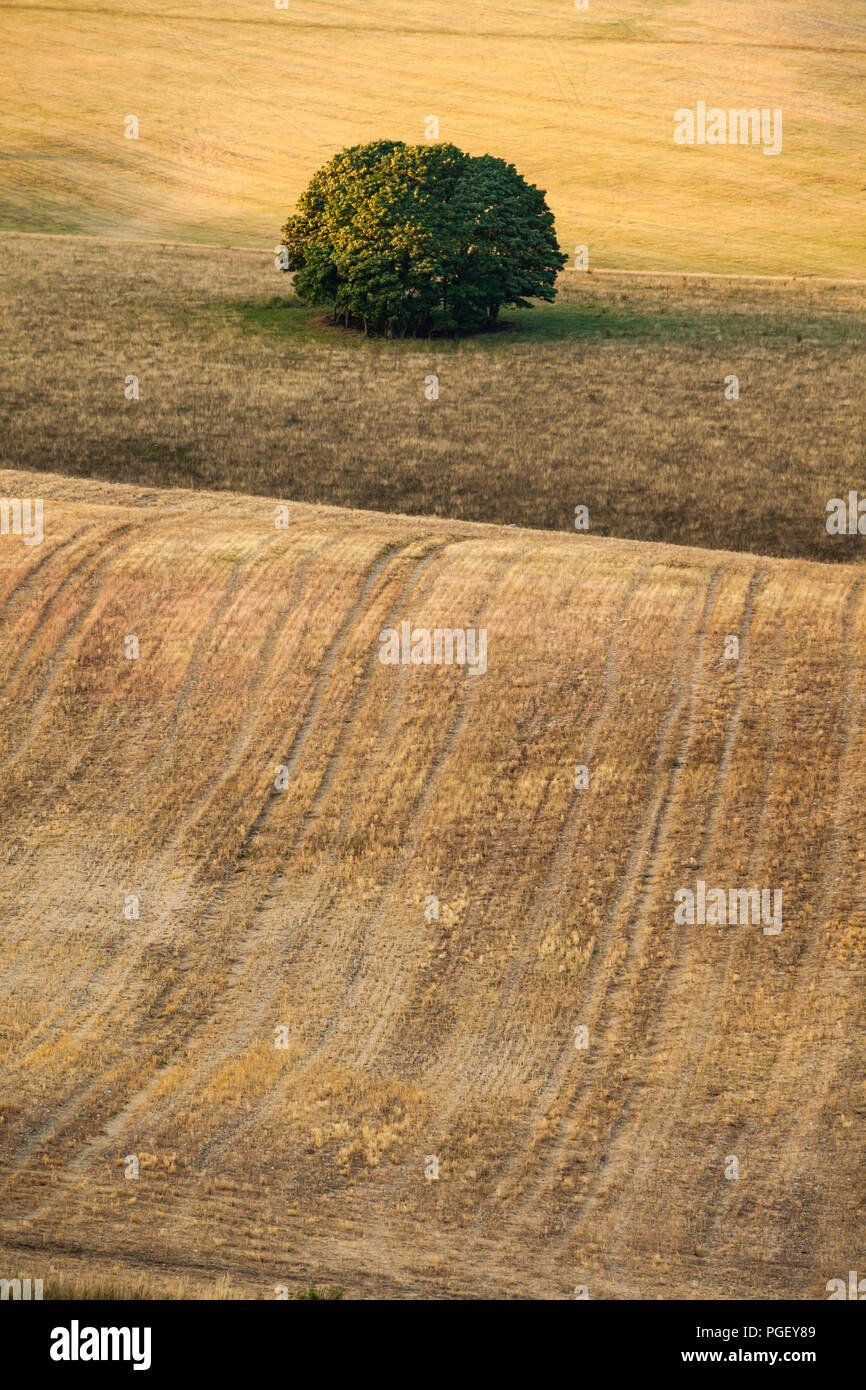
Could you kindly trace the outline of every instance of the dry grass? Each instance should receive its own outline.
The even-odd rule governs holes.
[[[858,237],[864,33],[841,0],[742,2],[612,0],[580,14],[562,0],[423,5],[411,0],[293,0],[288,13],[226,0],[137,0],[48,8],[5,0],[8,107],[3,117],[2,496],[45,498],[44,545],[0,536],[0,921],[0,1276],[43,1278],[46,1297],[266,1299],[337,1287],[352,1297],[569,1297],[584,1283],[593,1298],[816,1298],[857,1263],[863,1225],[866,710],[865,540],[827,537],[826,501],[865,486],[861,414],[866,286]],[[593,273],[565,272],[556,305],[509,316],[509,331],[470,342],[386,344],[344,334],[295,301],[269,250],[310,173],[341,146],[385,135],[417,141],[434,112],[444,140],[506,156],[548,192],[562,246],[589,245]],[[707,101],[784,108],[784,154],[674,147],[673,110]],[[405,618],[417,626],[487,628],[489,672],[380,665],[377,634]],[[673,925],[673,893],[696,882],[783,890],[784,930]],[[590,507],[591,535],[574,535],[575,505]],[[290,502],[289,530],[274,530],[274,500]],[[141,120],[139,141],[122,138],[128,112]],[[589,765],[590,789],[574,789],[576,764]],[[740,377],[740,401],[723,399],[728,375]]]
[[[863,1177],[865,892],[861,810],[866,792],[866,570],[293,504],[289,531],[274,531],[272,502],[227,494],[162,493],[44,475],[4,473],[3,495],[46,497],[46,539],[41,549],[0,541],[0,813],[4,828],[0,896],[3,924],[2,1257],[14,1271],[141,1291],[145,1277],[178,1296],[274,1297],[276,1286],[339,1285],[351,1296],[570,1296],[581,1283],[596,1297],[824,1298],[826,1281],[855,1266],[866,1206]],[[377,633],[404,616],[419,626],[486,626],[490,670],[471,679],[455,668],[381,666]],[[783,889],[784,928],[673,926],[673,891],[696,881]],[[292,766],[288,792],[271,790],[278,763]],[[576,763],[590,765],[590,790],[574,791]],[[140,660],[122,659],[127,633],[140,636]],[[738,664],[722,657],[730,633],[742,640]],[[123,918],[126,894],[140,896],[140,919]],[[724,1180],[729,1154],[740,1157],[740,1181]],[[578,1023],[590,1028],[587,1052],[572,1045]],[[140,1158],[139,1180],[123,1178],[127,1155]],[[423,915],[428,893],[441,901],[438,921]],[[429,1155],[440,1159],[439,1181],[424,1178]]]
[[[866,285],[565,274],[556,305],[508,315],[513,331],[463,343],[379,344],[333,329],[294,301],[272,258],[251,252],[15,236],[7,240],[2,346],[4,377],[0,422],[7,464],[158,486],[225,488],[311,502],[571,530],[577,503],[589,506],[592,533],[837,561],[864,557],[864,538],[829,538],[824,525],[826,501],[856,488],[866,494],[861,413]],[[733,372],[741,379],[740,401],[724,399],[724,379]],[[425,400],[425,378],[433,371],[440,377],[440,400]],[[124,378],[139,376],[140,400],[124,400]]]
[[[461,0],[295,0],[281,13],[267,0],[120,0],[64,4],[62,13],[21,0],[3,0],[7,104],[3,120],[3,223],[10,228],[270,245],[315,168],[345,145],[387,136],[421,142],[429,114],[438,115],[441,135],[473,153],[489,152],[511,159],[549,195],[563,248],[587,243],[595,266],[856,275],[862,273],[862,134],[864,114],[864,27],[860,8],[845,0],[731,0],[722,9],[710,0],[594,0],[583,14],[567,0],[488,0],[470,7]],[[702,99],[722,107],[783,108],[784,152],[770,159],[754,148],[678,148],[673,141],[674,111]],[[139,116],[140,139],[124,139],[124,117]]]

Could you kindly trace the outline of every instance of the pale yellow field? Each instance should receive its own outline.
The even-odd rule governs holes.
[[[864,1220],[866,869],[861,820],[866,788],[866,569],[293,504],[287,531],[275,531],[273,499],[171,492],[6,471],[1,494],[46,499],[43,545],[0,537],[0,911],[2,922],[0,1259],[5,1273],[170,1295],[266,1298],[310,1280],[345,1287],[348,1297],[493,1296],[569,1298],[584,1284],[592,1297],[826,1298],[826,1282],[857,1266]],[[378,634],[399,622],[488,630],[488,672],[380,663]],[[783,891],[783,927],[674,925],[673,893],[696,883]],[[574,788],[575,765],[589,767],[589,788]],[[272,789],[277,765],[289,768],[286,791]],[[141,655],[125,660],[124,639],[135,634]]]
[[[467,5],[461,0],[292,0],[284,12],[268,0],[125,0],[57,5],[5,0],[0,6],[2,33],[2,218],[12,228],[268,246],[315,168],[343,146],[385,136],[420,142],[428,115],[438,116],[440,136],[468,150],[503,155],[549,194],[563,248],[586,243],[594,266],[741,272],[862,275],[866,11],[847,0],[777,0],[719,5],[706,0],[593,0],[583,13],[566,0],[505,0]],[[676,148],[673,113],[700,100],[723,107],[783,108],[784,151],[771,159],[756,148]],[[140,139],[124,139],[126,116],[139,117]]]

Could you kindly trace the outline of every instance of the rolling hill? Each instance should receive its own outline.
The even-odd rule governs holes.
[[[582,11],[568,0],[488,0],[471,6],[448,0],[429,6],[410,0],[296,0],[279,10],[271,0],[89,0],[62,5],[3,0],[2,225],[11,229],[270,246],[313,171],[341,147],[386,136],[419,143],[437,117],[439,136],[473,152],[503,155],[548,193],[563,248],[587,245],[592,266],[833,276],[862,274],[864,80],[866,32],[862,8],[837,0],[735,0],[721,7],[706,0],[594,0]],[[782,153],[767,159],[758,147],[681,147],[674,143],[675,112],[703,102],[723,109],[782,110]]]
[[[293,503],[278,530],[273,499],[167,491],[5,471],[3,496],[44,498],[43,544],[0,536],[2,1047],[0,1250],[6,1272],[167,1295],[267,1298],[314,1277],[359,1297],[534,1297],[817,1298],[862,1255],[866,891],[861,809],[866,791],[866,569]],[[380,633],[416,629],[486,631],[486,671],[444,664],[383,664]],[[782,893],[781,927],[676,921],[676,894],[700,887]]]

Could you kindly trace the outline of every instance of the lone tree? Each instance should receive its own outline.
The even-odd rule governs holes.
[[[417,145],[381,140],[342,151],[315,174],[282,232],[288,271],[296,271],[295,290],[308,303],[333,305],[334,318],[391,336],[476,332],[494,324],[502,305],[526,308],[530,298],[554,300],[556,275],[567,259],[557,248],[553,218],[542,191],[527,183],[511,164],[489,155],[470,157],[451,144]]]

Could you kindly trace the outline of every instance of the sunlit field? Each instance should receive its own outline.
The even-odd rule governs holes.
[[[435,115],[441,140],[513,160],[529,180],[547,190],[564,250],[586,244],[592,264],[609,267],[844,275],[863,274],[863,132],[866,97],[866,19],[861,7],[837,0],[741,0],[721,6],[706,0],[595,0],[582,12],[568,0],[489,0],[472,6],[455,0],[294,0],[282,11],[269,0],[127,0],[56,7],[4,0],[2,16],[7,104],[3,117],[2,217],[9,228],[269,246],[314,170],[341,147],[384,137],[422,142]],[[704,99],[709,106],[783,110],[783,151],[767,158],[759,147],[677,147],[673,114]],[[138,119],[138,139],[126,138],[128,116]]]

